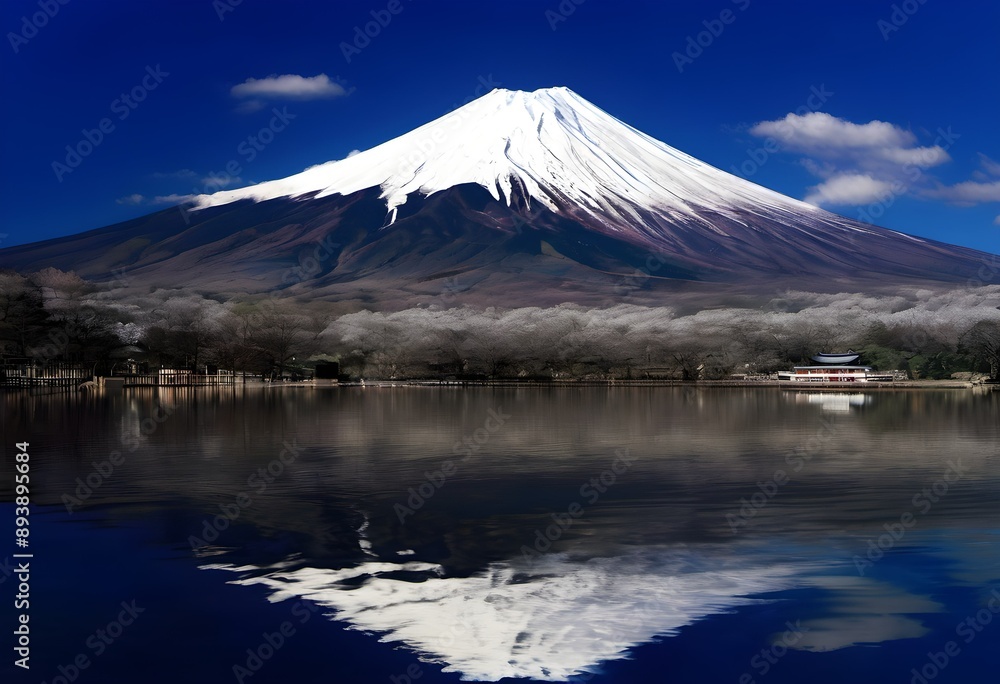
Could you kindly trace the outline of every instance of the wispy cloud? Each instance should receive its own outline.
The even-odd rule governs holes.
[[[979,153],[979,158],[982,169],[988,175],[1000,177],[1000,164],[983,153]]]
[[[293,74],[275,75],[259,79],[249,78],[244,82],[232,87],[231,94],[236,98],[283,99],[318,99],[340,97],[348,93],[340,84],[333,82],[326,74],[322,73],[316,76],[308,77]]]
[[[990,182],[968,181],[949,186],[942,186],[925,192],[926,196],[933,198],[942,199],[956,204],[969,205],[992,202],[1000,202],[1000,180]]]
[[[141,206],[184,203],[193,199],[197,195],[191,194],[171,194],[148,197],[138,193],[135,193],[116,200],[116,204],[132,206]]]
[[[175,204],[184,203],[190,201],[196,197],[196,195],[190,194],[169,194],[171,195],[157,196],[150,201],[151,204]]]
[[[134,206],[143,204],[146,198],[141,194],[136,193],[116,199],[116,203],[120,205],[129,205]]]
[[[203,176],[190,169],[184,169],[174,172],[156,172],[150,175],[158,179],[172,179],[195,183],[201,186],[206,193],[214,192],[243,183],[243,179],[239,177],[227,176],[222,174]],[[116,199],[116,204],[131,206],[146,206],[183,203],[192,200],[198,194],[185,194],[175,193],[163,195],[149,196],[139,193],[135,193]]]
[[[251,114],[261,110],[267,106],[266,101],[255,99],[250,99],[242,102],[236,106],[235,111],[241,114]]]
[[[930,198],[941,199],[956,204],[968,206],[985,203],[1000,202],[1000,165],[985,154],[979,153],[980,168],[972,174],[975,179],[948,186],[942,185],[926,191],[925,195]]]
[[[176,179],[185,180],[190,180],[197,179],[198,175],[194,170],[184,168],[176,171],[168,172],[155,172],[151,174],[151,177],[155,179],[168,179],[172,180]]]
[[[200,182],[203,187],[207,189],[219,189],[243,183],[243,179],[238,176],[228,176],[223,173],[218,175],[211,175],[201,178]]]

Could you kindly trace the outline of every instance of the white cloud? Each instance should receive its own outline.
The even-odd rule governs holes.
[[[878,152],[887,161],[901,165],[908,165],[923,168],[927,168],[939,165],[950,160],[950,155],[941,147],[936,145],[929,147],[903,148],[885,148]]]
[[[1000,215],[999,215],[993,220],[994,225],[1000,226]]]
[[[804,114],[791,113],[780,119],[760,122],[750,128],[750,133],[758,137],[768,138],[786,150],[804,155],[801,163],[811,174],[824,181],[809,189],[805,201],[818,205],[862,205],[881,200],[891,193],[926,196],[926,189],[934,183],[924,170],[952,161],[946,148],[938,144],[922,146],[913,132],[889,122],[874,120],[864,123],[856,123],[822,112],[812,112]]]
[[[941,199],[958,204],[975,204],[993,202],[1000,202],[1000,180],[988,182],[967,181],[950,186],[942,186],[924,193],[929,197]]]
[[[329,98],[342,96],[347,93],[342,86],[330,80],[327,75],[322,73],[316,76],[308,77],[293,74],[275,75],[260,79],[249,78],[244,82],[233,87],[230,93],[235,97],[309,99]]]
[[[858,124],[821,112],[813,112],[803,115],[790,113],[782,119],[760,122],[750,129],[751,134],[760,137],[769,137],[789,150],[803,153],[821,160],[836,160],[842,165],[846,162],[860,168],[877,169],[889,165],[908,165],[926,168],[939,165],[950,160],[947,150],[938,145],[923,147],[916,146],[917,140],[913,133],[887,122],[874,120],[865,124]]]
[[[875,120],[865,124],[858,124],[821,112],[810,112],[803,115],[790,113],[782,119],[761,122],[750,128],[750,132],[757,137],[770,137],[789,148],[809,153],[841,149],[876,149],[909,147],[916,143],[916,138],[912,133],[889,123]]]
[[[805,198],[806,202],[817,206],[830,205],[856,205],[872,203],[889,194],[892,189],[892,182],[874,178],[870,175],[845,173],[832,177],[820,184],[811,188],[809,193]]]
[[[357,149],[353,149],[347,154],[347,158],[353,157],[354,156],[358,154],[360,154],[361,151]]]
[[[145,200],[144,196],[137,193],[116,199],[116,203],[120,205],[127,205],[134,206],[143,204]]]

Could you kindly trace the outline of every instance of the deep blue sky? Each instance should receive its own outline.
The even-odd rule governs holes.
[[[235,160],[241,185],[281,177],[404,133],[483,92],[483,82],[521,90],[564,84],[628,124],[727,171],[741,168],[755,182],[855,218],[863,210],[889,228],[995,252],[1000,251],[1000,136],[997,132],[1000,3],[907,0],[893,18],[895,2],[719,0],[693,2],[563,1],[454,2],[399,0],[401,11],[388,16],[389,0],[285,3],[245,0],[219,15],[227,0],[109,1],[5,0],[0,11],[3,108],[0,247],[96,228],[162,208],[164,197],[205,191],[204,178]],[[234,85],[275,75],[317,76],[323,73],[346,94],[319,98],[251,97],[233,94]],[[106,117],[114,127],[76,168],[58,178],[52,162],[66,163],[66,145],[75,146]],[[272,121],[272,107],[285,108],[296,117],[251,161],[241,143]],[[392,19],[366,47],[346,60],[340,43],[354,41],[355,28],[372,20],[372,11]],[[120,95],[141,85],[158,64],[162,79],[124,119]],[[708,27],[720,35],[702,34],[703,52],[678,68],[677,56]],[[822,113],[783,128],[770,124],[809,104]],[[810,91],[822,87],[833,95],[809,102]],[[907,159],[934,160],[922,169]],[[939,129],[959,137],[940,138]]]

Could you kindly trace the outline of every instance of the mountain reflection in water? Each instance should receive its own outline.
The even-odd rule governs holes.
[[[163,520],[164,544],[183,551],[219,581],[264,588],[271,602],[297,597],[312,600],[336,623],[376,635],[469,680],[521,677],[554,681],[589,672],[709,618],[771,604],[788,606],[788,628],[754,636],[759,642],[806,655],[932,637],[936,617],[967,609],[953,607],[955,592],[979,597],[1000,577],[998,544],[1000,393],[941,391],[825,394],[769,389],[621,388],[558,389],[436,389],[403,387],[372,389],[206,391],[77,398],[2,395],[8,425],[46,425],[48,454],[40,458],[37,503],[59,505],[98,462],[129,439],[141,443],[118,471],[82,502],[81,511],[99,512],[109,524],[142,511],[147,520]],[[160,403],[177,407],[155,431],[143,431],[141,423]],[[240,515],[211,534],[221,514],[235,505]],[[296,457],[275,468],[290,447]],[[749,663],[753,651],[733,656]]]

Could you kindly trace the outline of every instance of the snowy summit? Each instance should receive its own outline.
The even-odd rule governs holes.
[[[725,213],[730,208],[766,207],[802,212],[813,212],[815,208],[712,167],[621,122],[567,88],[557,87],[529,92],[497,89],[454,111],[397,138],[343,160],[325,163],[284,179],[195,198],[196,207],[216,206],[244,199],[259,201],[281,197],[323,197],[336,194],[347,195],[366,188],[380,187],[391,219],[412,193],[427,195],[463,184],[478,184],[509,206],[518,187],[523,188],[527,203],[535,201],[555,212],[570,206],[593,214],[620,218],[630,223],[641,219],[636,208],[654,209],[670,217],[697,217],[704,209]]]

